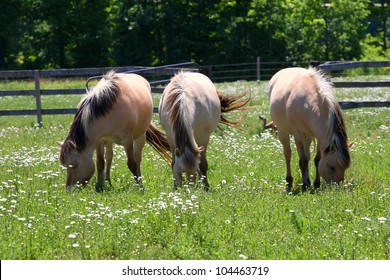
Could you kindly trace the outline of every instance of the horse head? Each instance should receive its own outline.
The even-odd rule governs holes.
[[[92,157],[87,156],[85,152],[79,152],[78,148],[74,142],[70,140],[66,140],[63,142],[56,142],[61,146],[60,161],[63,166],[67,168],[67,175],[66,186],[68,190],[72,190],[76,185],[80,184],[84,185],[90,180],[94,173],[94,169],[95,169]]]
[[[318,171],[321,177],[328,183],[334,182],[335,183],[339,183],[344,180],[344,174],[347,168],[349,167],[350,163],[349,148],[353,145],[351,144],[347,145],[346,148],[336,144],[337,143],[333,142],[323,151],[321,159],[318,166]]]
[[[194,182],[196,179],[196,173],[199,169],[200,159],[200,153],[204,151],[204,147],[195,147],[194,150],[191,150],[186,147],[183,152],[178,148],[175,149],[174,157],[174,161],[173,172],[177,183],[181,182],[181,177],[182,173],[185,173],[188,181]]]

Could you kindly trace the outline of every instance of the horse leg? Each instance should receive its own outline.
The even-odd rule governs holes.
[[[291,155],[290,136],[286,133],[281,131],[278,133],[278,137],[283,146],[285,160],[286,162],[286,180],[287,184],[286,189],[287,192],[291,192],[293,182],[293,178],[291,172]]]
[[[277,131],[277,127],[276,126],[273,122],[274,121],[272,121],[267,124],[266,117],[262,116],[258,117],[260,118],[261,121],[262,119],[263,125],[263,130],[270,129],[271,129],[275,132]]]
[[[295,141],[299,157],[299,166],[301,171],[302,181],[302,190],[303,192],[307,190],[307,189],[311,187],[308,164],[310,159],[310,150],[311,138],[305,137],[305,138],[301,140],[296,138],[295,136]]]
[[[129,169],[132,173],[135,180],[138,185],[139,183],[139,177],[138,170],[136,162],[134,158],[134,152],[133,141],[129,141],[131,142],[126,145],[125,149],[127,157],[127,164]]]
[[[96,148],[96,160],[97,166],[98,178],[96,186],[96,191],[100,192],[104,190],[104,170],[105,166],[104,153],[104,143],[99,143],[99,144]]]
[[[106,146],[105,154],[106,162],[106,175],[105,179],[110,185],[110,186],[112,185],[110,175],[110,171],[112,163],[113,153],[113,145],[112,143],[108,143]]]
[[[314,160],[315,161],[316,175],[314,183],[315,190],[316,189],[320,187],[320,176],[318,170],[319,163],[321,159],[321,152],[317,144],[317,153]]]
[[[201,155],[199,169],[198,174],[199,172],[199,178],[202,182],[203,181],[205,191],[209,191],[209,183],[207,177],[208,164],[206,156],[206,146],[202,146],[204,147],[204,149],[201,153]]]
[[[196,183],[196,171],[195,173],[191,173],[187,174],[187,182],[191,185],[195,185]]]
[[[180,170],[178,170],[178,168],[177,164],[175,160],[175,155],[173,152],[172,161],[172,169],[174,177],[174,190],[176,190],[179,188],[177,187],[182,187],[182,174]]]
[[[134,141],[134,151],[133,153],[134,159],[136,166],[136,180],[139,185],[142,186],[143,182],[142,184],[141,168],[142,152],[143,148],[146,142],[146,134],[143,134],[143,135]]]

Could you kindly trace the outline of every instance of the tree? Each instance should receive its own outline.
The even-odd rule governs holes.
[[[70,7],[66,14],[69,21],[69,29],[67,30],[69,39],[66,48],[72,67],[91,67],[104,66],[108,65],[109,59],[109,50],[111,39],[111,35],[109,27],[109,14],[110,0],[71,0],[70,3]]]
[[[269,60],[284,61],[287,55],[286,40],[284,39],[285,25],[285,16],[288,12],[288,8],[285,1],[275,0],[253,0],[248,11],[248,20],[251,24],[251,31],[249,35],[250,48],[256,51],[256,56],[261,56],[263,60]]]
[[[375,36],[381,36],[382,46],[382,51],[385,53],[388,47],[387,42],[389,38],[388,29],[388,20],[387,20],[390,15],[390,0],[381,0],[379,1],[371,1],[370,8],[371,15],[370,26],[369,32]]]
[[[286,4],[289,8],[290,12],[285,14],[285,32],[280,32],[281,36],[286,42],[288,54],[287,60],[346,60],[360,57],[361,52],[360,41],[364,38],[366,28],[365,19],[368,15],[368,0],[337,0],[325,3],[321,0],[286,0]]]
[[[161,9],[162,5],[160,1],[127,0],[125,1],[114,1],[113,12],[111,16],[113,22],[112,39],[112,57],[115,65],[149,65],[159,63],[163,58],[163,47],[161,41],[161,16],[162,18]]]
[[[387,49],[387,18],[390,12],[386,0],[371,1],[364,0],[250,0],[111,0],[12,0],[0,2],[0,13],[4,27],[0,31],[0,65],[1,69],[12,68],[41,68],[146,65],[166,64],[192,60],[202,64],[217,64],[255,61],[256,56],[261,56],[262,60],[293,61],[359,59],[362,53],[361,43],[367,34],[368,16],[371,9],[376,25],[371,30],[372,35],[383,34],[382,48]]]
[[[3,51],[3,61],[7,60],[7,67],[20,68],[46,68],[69,67],[107,66],[108,62],[108,53],[110,37],[108,26],[108,15],[106,9],[109,4],[109,0],[94,1],[90,0],[48,0],[44,1],[36,0],[19,0],[19,4],[12,3],[8,9],[2,8],[1,10],[7,20],[8,25],[6,29],[0,33],[0,41],[3,41],[0,48],[0,56]],[[0,5],[8,5],[6,0]],[[6,52],[12,48],[13,52]]]
[[[14,63],[12,58],[13,54],[12,50],[14,49],[17,41],[13,34],[17,34],[18,16],[19,18],[21,4],[19,0],[12,1],[0,1],[0,17],[2,20],[2,28],[0,28],[0,68],[4,68],[8,65],[12,65]]]

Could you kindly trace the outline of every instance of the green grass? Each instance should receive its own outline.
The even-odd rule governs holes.
[[[171,168],[147,145],[144,150],[142,168],[145,190],[141,191],[134,183],[126,166],[126,157],[121,147],[116,147],[112,172],[113,187],[102,193],[95,192],[93,181],[81,191],[67,192],[64,185],[66,172],[58,162],[59,148],[55,142],[65,138],[73,116],[43,116],[43,128],[36,128],[35,117],[0,117],[0,259],[259,259],[390,259],[390,173],[389,140],[390,120],[388,108],[357,109],[344,111],[350,141],[355,141],[351,151],[353,165],[346,171],[346,181],[340,186],[326,185],[316,194],[287,194],[284,190],[285,168],[281,145],[272,133],[262,131],[258,115],[269,116],[266,89],[267,83],[237,82],[216,85],[222,93],[231,94],[249,87],[252,91],[254,109],[247,113],[243,131],[226,128],[213,134],[208,153],[210,192],[205,194],[201,185],[184,187],[173,193]],[[389,100],[389,95],[384,89],[336,90],[339,100],[354,100],[368,96],[374,100]],[[64,96],[44,99],[44,108],[76,106],[81,96]],[[29,98],[7,98],[0,99],[0,108],[17,108],[25,106]],[[293,162],[293,174],[297,183],[300,179],[297,154],[294,147]],[[312,178],[314,174],[313,162],[310,163]],[[1,89],[10,85],[0,84]],[[84,81],[80,81],[79,87],[83,87]],[[300,190],[296,182],[295,189]]]

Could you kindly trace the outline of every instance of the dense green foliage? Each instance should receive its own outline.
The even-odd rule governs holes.
[[[284,192],[285,164],[280,143],[272,133],[263,131],[260,126],[258,115],[268,115],[269,108],[266,91],[266,83],[236,82],[216,85],[223,94],[232,94],[249,87],[252,91],[255,108],[249,111],[243,124],[245,131],[226,128],[213,134],[208,152],[210,192],[205,194],[202,186],[186,186],[173,193],[171,168],[147,145],[143,153],[142,172],[144,179],[144,191],[134,184],[126,165],[126,156],[121,147],[115,148],[112,174],[113,186],[103,193],[96,193],[92,182],[81,191],[67,192],[65,188],[65,170],[59,165],[57,140],[64,139],[73,116],[44,116],[44,126],[39,129],[34,125],[35,117],[0,117],[0,259],[338,259],[390,259],[390,169],[390,121],[388,108],[369,108],[344,111],[350,141],[355,141],[351,153],[353,163],[346,173],[346,181],[340,186],[326,185],[316,194],[300,194],[298,160],[295,148],[293,155],[293,174],[296,179],[294,195]],[[337,89],[338,100],[390,100],[387,89]],[[42,100],[45,108],[76,106],[80,98],[76,96],[59,96]],[[20,107],[29,104],[30,97],[7,97],[2,100],[1,106]],[[32,85],[12,83],[0,84],[2,88],[26,88]],[[44,82],[46,88],[62,86]],[[312,161],[310,166],[313,177],[314,165]],[[84,81],[80,81],[78,87],[84,86]]]
[[[195,61],[202,64],[219,64],[241,62],[254,62],[257,56],[261,56],[263,61],[332,60],[350,60],[364,58],[366,44],[378,46],[383,53],[387,51],[387,17],[390,9],[387,1],[353,0],[253,0],[249,1],[235,0],[160,0],[156,1],[136,0],[14,0],[0,2],[0,17],[2,21],[0,32],[0,69],[57,68],[135,65],[152,65],[191,61]],[[367,35],[373,36],[377,41],[365,41]],[[377,58],[386,57],[379,52]],[[375,6],[376,1],[384,4]]]

